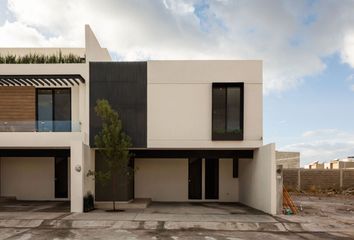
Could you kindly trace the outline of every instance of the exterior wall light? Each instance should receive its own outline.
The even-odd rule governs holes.
[[[80,165],[76,165],[75,168],[75,169],[77,172],[81,172],[81,166]]]

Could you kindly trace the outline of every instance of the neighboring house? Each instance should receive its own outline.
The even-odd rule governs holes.
[[[303,167],[306,169],[324,169],[324,163],[320,163],[319,161],[315,161],[315,162],[308,164]]]
[[[341,159],[337,159],[333,160],[328,163],[324,163],[324,168],[327,169],[350,169],[350,168],[354,169],[354,158],[353,156],[349,156],[349,157]]]
[[[281,165],[284,168],[300,168],[300,152],[292,152],[276,151],[276,163],[277,165]]]
[[[0,164],[1,196],[13,196],[23,200],[71,200],[71,212],[83,212],[83,196],[89,191],[93,192],[96,201],[108,201],[112,199],[109,186],[102,186],[85,176],[89,170],[105,168],[104,163],[95,151],[93,139],[100,127],[94,108],[97,99],[105,98],[120,115],[126,133],[132,138],[134,158],[131,162],[135,169],[134,178],[120,179],[119,201],[129,201],[134,198],[150,198],[154,201],[206,201],[239,202],[272,214],[276,214],[276,179],[275,144],[263,145],[262,74],[262,62],[257,60],[197,61],[166,61],[112,62],[106,49],[101,48],[90,28],[86,26],[86,47],[81,49],[60,49],[65,54],[72,53],[86,59],[84,63],[56,64],[0,64]],[[51,54],[59,49],[0,49],[1,54],[12,53],[21,54],[33,52]]]

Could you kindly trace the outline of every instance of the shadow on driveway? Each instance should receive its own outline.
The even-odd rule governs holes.
[[[28,201],[10,200],[12,201],[8,201],[0,202],[0,212],[70,212],[70,201]]]

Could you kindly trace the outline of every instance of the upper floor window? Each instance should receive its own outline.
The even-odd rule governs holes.
[[[37,115],[37,131],[70,132],[71,130],[71,88],[59,89],[42,88],[37,90],[37,101],[36,105]]]
[[[213,83],[212,86],[212,140],[243,140],[243,103],[244,83]]]

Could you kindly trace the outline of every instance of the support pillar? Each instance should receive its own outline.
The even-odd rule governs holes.
[[[71,181],[70,196],[71,204],[70,211],[73,212],[79,212],[77,213],[83,212],[83,208],[84,186],[84,144],[80,141],[72,141],[70,149],[70,167]]]

